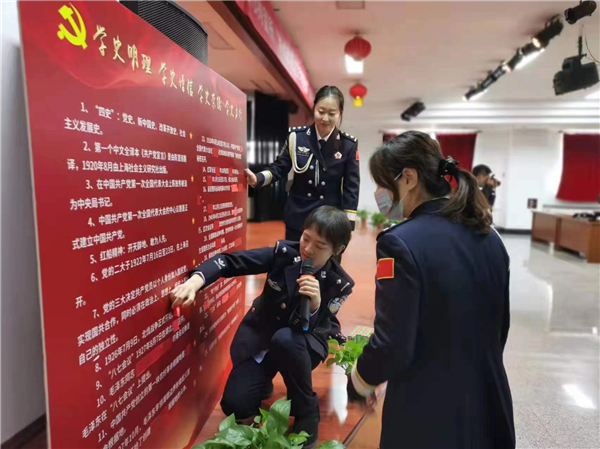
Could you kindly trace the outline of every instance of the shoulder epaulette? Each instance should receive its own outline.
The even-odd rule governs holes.
[[[410,221],[410,219],[406,219],[401,222],[394,224],[380,232],[377,237],[377,240],[382,236],[399,226],[409,221]]]
[[[342,131],[340,131],[340,135],[341,134],[346,138],[353,141],[353,142],[357,142],[357,138]]]
[[[300,127],[290,127],[289,130],[290,134],[292,132],[297,132],[304,131],[309,127],[307,126],[302,126]]]

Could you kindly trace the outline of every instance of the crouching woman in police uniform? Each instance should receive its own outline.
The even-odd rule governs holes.
[[[352,290],[354,283],[333,257],[346,249],[351,237],[351,226],[346,214],[332,207],[324,206],[313,211],[307,218],[300,242],[278,241],[275,246],[218,255],[195,268],[187,281],[171,291],[172,307],[187,306],[193,303],[197,291],[215,282],[219,279],[252,274],[269,273],[263,290],[243,320],[233,340],[230,352],[234,367],[227,382],[221,404],[224,413],[228,415],[234,413],[237,419],[244,419],[258,414],[261,401],[271,395],[273,390],[272,380],[277,372],[281,373],[287,387],[287,396],[291,401],[292,415],[296,417],[293,432],[306,431],[311,436],[304,448],[311,447],[317,442],[320,416],[317,394],[313,391],[311,372],[328,356],[328,339],[338,337],[340,326],[336,314]],[[300,295],[309,296],[311,314],[308,332],[302,330],[299,313]],[[299,278],[302,260],[313,258],[315,270],[314,277]]]
[[[388,381],[382,420],[381,449],[418,448],[515,448],[515,437],[511,393],[503,362],[503,352],[509,331],[509,258],[501,238],[491,226],[492,219],[489,208],[472,174],[460,169],[452,158],[444,159],[437,142],[424,133],[409,131],[387,142],[374,153],[370,161],[371,174],[378,187],[375,195],[380,210],[393,220],[406,220],[380,234],[377,241],[376,313],[374,334],[358,360],[348,385],[351,401],[370,396],[376,385]],[[458,186],[452,194],[448,176],[456,180]]]
[[[302,233],[302,226],[308,214],[319,206],[330,205],[346,212],[354,230],[359,195],[360,181],[359,158],[357,139],[341,131],[337,127],[341,123],[344,107],[344,96],[336,86],[324,86],[317,92],[314,102],[314,125],[304,127],[290,128],[290,133],[277,159],[267,169],[256,174],[246,169],[247,182],[251,187],[259,188],[281,179],[286,179],[290,169],[294,169],[294,179],[286,203],[284,214],[284,220],[286,227],[286,240],[299,241]]]

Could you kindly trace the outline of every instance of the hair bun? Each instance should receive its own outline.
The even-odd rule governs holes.
[[[447,158],[440,161],[439,168],[439,174],[443,177],[449,175],[453,177],[457,176],[459,170],[457,166],[460,162],[453,159],[452,156],[448,156]]]

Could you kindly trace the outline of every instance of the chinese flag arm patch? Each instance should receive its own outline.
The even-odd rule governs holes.
[[[383,258],[378,260],[377,267],[377,274],[376,276],[377,280],[388,279],[394,279],[394,258]]]
[[[356,161],[359,161],[359,152],[357,149],[356,154]]]

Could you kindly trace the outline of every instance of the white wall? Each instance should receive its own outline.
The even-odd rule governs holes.
[[[1,244],[0,272],[1,296],[1,435],[1,442],[5,441],[45,413],[45,403],[43,361],[36,250],[34,228],[28,141],[22,77],[20,39],[16,3],[2,0],[2,21],[1,142],[0,176],[1,188],[1,220],[0,224]]]
[[[382,136],[377,129],[362,129],[358,126],[354,126],[344,123],[342,130],[358,138],[358,149],[359,153],[361,182],[359,197],[359,210],[366,210],[370,212],[377,212],[378,210],[374,197],[376,186],[372,179],[368,166],[370,157],[373,153],[382,143]]]
[[[538,199],[538,209],[545,205],[567,205],[575,207],[591,205],[595,203],[573,203],[562,201],[556,199],[562,173],[562,145],[563,135],[554,129],[514,129],[486,130],[478,135],[474,156],[474,165],[483,163],[489,166],[503,183],[497,190],[496,205],[494,209],[494,220],[497,226],[513,230],[531,230],[531,212],[527,207],[527,199],[532,198]]]
[[[494,221],[497,226],[513,230],[531,230],[531,213],[527,207],[527,199],[538,198],[538,208],[548,204],[573,204],[555,199],[562,171],[562,134],[554,129],[523,129],[505,127],[501,129],[488,128],[479,133],[476,142],[473,165],[482,164],[489,165],[502,184],[497,190],[496,203],[494,209]],[[368,167],[368,161],[372,153],[382,142],[382,135],[375,129],[367,129],[349,122],[344,130],[358,137],[361,166],[361,186],[359,208],[374,212],[378,210],[373,195],[376,186],[371,179]]]

